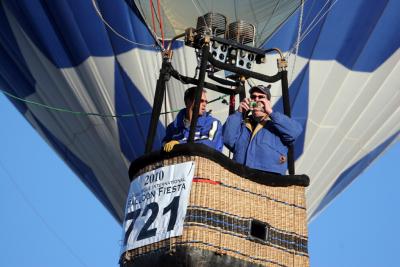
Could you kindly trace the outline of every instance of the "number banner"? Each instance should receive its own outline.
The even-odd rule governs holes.
[[[125,209],[125,216],[123,228],[123,242],[121,254],[129,250],[163,240],[172,237],[182,235],[184,221],[186,214],[192,181],[194,175],[195,163],[192,161],[163,167],[157,169],[143,174],[135,178],[131,183]]]

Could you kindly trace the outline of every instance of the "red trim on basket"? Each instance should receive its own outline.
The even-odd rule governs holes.
[[[222,183],[218,182],[208,179],[204,178],[194,177],[193,180],[193,182],[198,182],[207,183],[215,185],[219,185]]]

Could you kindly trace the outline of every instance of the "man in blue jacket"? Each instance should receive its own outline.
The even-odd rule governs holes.
[[[238,109],[234,114],[230,115],[224,125],[223,132],[224,144],[234,153],[233,160],[252,168],[283,175],[285,174],[287,167],[287,156],[288,148],[302,132],[302,128],[299,123],[283,114],[272,110],[271,103],[270,85],[267,87],[260,85],[250,88],[250,98],[245,98],[240,104]]]
[[[184,100],[186,108],[180,110],[175,120],[169,124],[166,130],[166,135],[163,140],[164,150],[167,152],[171,151],[176,144],[186,143],[189,137],[190,127],[192,116],[193,115],[194,101],[196,87],[191,87],[185,91]],[[205,90],[203,90],[201,96],[198,120],[196,127],[194,141],[197,143],[201,143],[220,151],[222,151],[223,146],[222,135],[222,126],[220,121],[214,118],[206,111],[207,99]]]

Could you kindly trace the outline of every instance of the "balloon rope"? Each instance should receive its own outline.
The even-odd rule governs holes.
[[[330,6],[321,16],[314,24],[314,25],[311,26],[311,23],[308,27],[304,32],[302,37],[300,41],[301,42],[305,39],[308,34],[312,31],[321,20],[321,19],[325,17],[334,6],[337,2],[339,0],[335,0]]]
[[[299,21],[298,30],[297,39],[295,47],[295,56],[291,73],[289,80],[289,84],[290,84],[293,78],[294,70],[296,65],[296,61],[300,45],[301,34],[302,28],[303,19],[304,9],[304,0],[301,0],[301,7]]]
[[[159,22],[160,30],[162,38],[162,45],[163,49],[165,47],[164,44],[164,34],[163,25],[163,21],[161,13],[161,7],[160,0],[157,0],[158,12]]]
[[[314,18],[307,27],[304,31],[299,41],[294,44],[285,57],[286,58],[288,58],[292,53],[296,46],[296,45],[300,45],[304,40],[324,17],[325,17],[337,2],[339,0],[335,0],[332,4],[332,0],[327,0],[324,5],[315,16]],[[326,6],[326,5],[330,3],[331,1],[331,4],[327,10],[318,18],[322,11]],[[317,21],[314,20],[318,19],[317,20]]]
[[[206,14],[202,14],[201,10],[200,9],[196,4],[194,1],[195,0],[192,0],[193,5],[194,5],[197,12],[199,16],[203,19],[204,23],[206,26],[206,28],[210,28],[209,25],[208,25],[206,20],[204,16]]]
[[[115,35],[128,42],[132,44],[147,47],[156,47],[156,45],[154,44],[146,44],[135,42],[125,37],[112,27],[105,19],[99,9],[99,8],[96,3],[96,0],[92,0],[92,4],[98,16],[101,20]],[[157,41],[157,38],[153,36],[155,38],[155,42],[160,46]]]
[[[273,15],[276,14],[277,10],[279,6],[280,1],[277,1],[276,4],[275,4],[271,15],[268,19],[264,26],[260,32],[260,35],[262,35],[267,27],[269,25],[270,21],[271,20]]]
[[[29,100],[23,99],[10,93],[0,89],[0,92],[4,93],[7,96],[25,103],[41,107],[47,109],[59,112],[69,113],[72,114],[77,115],[96,116],[106,118],[116,118],[135,117],[147,115],[151,115],[152,111],[148,111],[139,113],[117,114],[116,115],[112,114],[103,114],[91,112],[72,111],[67,109],[54,107],[33,101]],[[218,97],[208,102],[209,104],[216,101],[220,100],[224,100],[224,98],[228,95],[224,95],[219,97]],[[177,109],[173,110],[167,111],[159,113],[162,114],[160,115],[171,113],[175,113],[180,111],[180,109]]]
[[[150,1],[150,6],[152,18],[152,24],[154,33],[156,33],[155,22],[154,7],[153,1],[151,0]]]

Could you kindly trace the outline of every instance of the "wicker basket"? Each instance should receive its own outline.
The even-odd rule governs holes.
[[[177,265],[170,258],[177,258],[182,266],[212,266],[216,265],[225,266],[309,266],[307,228],[305,201],[305,186],[294,185],[284,186],[267,186],[241,177],[228,170],[212,160],[199,156],[177,156],[152,163],[141,169],[137,175],[157,168],[161,165],[169,165],[191,161],[195,161],[196,167],[182,236],[172,238],[131,250],[123,254],[120,261],[121,266],[159,266],[163,265],[170,266]],[[207,258],[214,263],[207,262]]]

